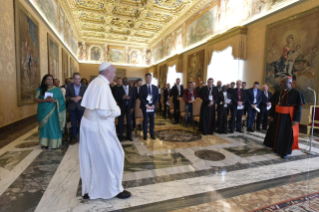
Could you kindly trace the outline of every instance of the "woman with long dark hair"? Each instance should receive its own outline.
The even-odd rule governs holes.
[[[54,148],[58,148],[62,143],[62,133],[63,133],[66,121],[66,107],[63,95],[60,89],[53,84],[54,80],[53,75],[48,74],[43,77],[41,84],[37,89],[34,96],[34,102],[38,103],[37,116],[39,124],[39,128],[40,134],[39,143],[42,147],[46,149],[49,147]]]

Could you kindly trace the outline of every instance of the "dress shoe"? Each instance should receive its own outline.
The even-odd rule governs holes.
[[[233,130],[229,130],[230,133],[234,133],[234,131]]]
[[[143,139],[146,140],[147,140],[147,136],[143,136]]]
[[[134,140],[130,137],[127,137],[126,140],[132,141]]]
[[[219,135],[220,134],[224,133],[222,131],[218,131]]]
[[[84,193],[83,199],[90,199],[90,198],[87,192],[85,195]]]
[[[245,133],[241,130],[236,130],[236,132],[243,133]]]
[[[157,139],[155,137],[155,135],[151,135],[152,140],[153,139]]]
[[[77,139],[74,138],[71,143],[71,145],[73,145],[77,143]]]
[[[227,134],[227,131],[222,131],[223,134]]]
[[[248,128],[247,131],[249,132],[253,132],[255,131],[251,128]]]
[[[131,197],[131,193],[125,190],[124,191],[120,193],[117,195],[115,196],[118,198],[122,199],[126,199],[130,197]]]
[[[288,159],[289,156],[287,155],[285,156],[281,156],[282,159]]]

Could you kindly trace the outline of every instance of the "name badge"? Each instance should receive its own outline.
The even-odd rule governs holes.
[[[212,101],[213,101],[213,95],[209,95],[209,100]]]
[[[147,100],[149,103],[150,105],[152,102],[152,96],[153,95],[149,94],[148,93]]]

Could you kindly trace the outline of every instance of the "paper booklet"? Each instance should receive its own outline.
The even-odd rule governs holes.
[[[272,105],[271,106],[271,102],[269,106],[267,106],[267,110],[270,110]]]
[[[52,97],[53,99],[53,93],[47,92],[45,92],[44,100],[45,99],[48,97]]]
[[[237,106],[237,110],[243,110],[244,109],[244,105],[240,105],[242,106]]]

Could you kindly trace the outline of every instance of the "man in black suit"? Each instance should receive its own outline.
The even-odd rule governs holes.
[[[122,82],[122,78],[117,78],[116,83],[116,85],[112,87],[111,86],[112,93],[115,99],[117,99],[115,97],[117,89],[121,87],[122,87],[123,83]]]
[[[226,85],[224,85],[223,87],[222,85],[222,89],[219,93],[218,104],[218,119],[217,123],[218,127],[218,133],[223,134],[221,133],[227,134],[227,125],[228,107],[230,106],[231,100],[231,94],[226,90],[228,89]]]
[[[72,140],[71,145],[75,144],[77,141],[77,133],[79,132],[81,120],[84,113],[84,109],[81,105],[81,102],[87,87],[86,85],[80,83],[81,79],[81,74],[77,72],[73,74],[73,77],[74,83],[68,84],[66,91],[66,99],[68,103],[68,107],[71,121],[72,131]]]
[[[135,98],[138,99],[140,98],[140,90],[142,83],[142,79],[138,79],[135,83],[134,88],[135,94]],[[133,128],[134,130],[136,126],[135,117],[135,109],[134,107],[133,116]],[[139,130],[141,130],[140,126],[141,127],[140,125],[139,125]]]
[[[256,108],[259,109],[259,106],[262,100],[262,93],[260,89],[258,89],[259,85],[259,82],[254,82],[253,87],[253,88],[248,89],[246,92],[247,99],[246,104],[248,116],[247,117],[247,131],[252,132],[254,132],[253,127],[253,126],[257,111]]]
[[[246,91],[246,97],[247,95],[246,82],[242,82],[242,86],[241,87],[244,91],[245,93]],[[247,113],[247,107],[244,108],[244,113],[242,114],[246,115]]]
[[[270,92],[268,92],[268,87],[266,84],[262,86],[262,100],[260,104],[260,113],[257,114],[257,130],[260,130],[260,125],[262,121],[262,128],[263,130],[267,130],[268,121],[269,111],[271,106],[272,106],[269,100],[272,96],[272,93]],[[268,110],[267,108],[268,106]]]
[[[180,80],[178,77],[176,80],[176,84],[172,87],[171,94],[173,97],[174,110],[174,114],[175,124],[179,123],[180,121],[180,106],[178,98],[181,97],[183,97],[184,88],[183,85],[180,85]]]
[[[169,99],[171,95],[170,83],[169,85],[169,82],[166,86],[166,88],[165,88],[163,93],[164,97],[163,95],[164,101],[163,100],[164,107],[164,111],[163,116],[165,120],[166,118],[169,105],[167,105]]]
[[[217,81],[217,86],[215,87],[219,93],[220,92],[222,91],[222,82],[221,81]],[[227,86],[226,89],[227,91]]]
[[[232,133],[234,132],[235,124],[235,118],[236,120],[236,131],[242,133],[241,127],[243,111],[246,100],[246,96],[244,91],[241,88],[241,80],[236,81],[237,87],[229,91],[232,96],[231,97],[231,117],[229,125],[230,129],[231,134]]]
[[[201,97],[200,93],[202,88],[205,87],[205,83],[201,81],[198,87],[195,88],[196,91],[198,96]]]
[[[141,87],[140,92],[140,98],[141,102],[140,107],[142,109],[143,115],[143,137],[145,141],[147,138],[147,133],[148,119],[150,119],[150,129],[149,127],[150,134],[152,139],[155,139],[154,129],[154,125],[155,113],[158,101],[159,101],[159,97],[158,88],[155,86],[151,84],[152,79],[152,75],[149,73],[145,75],[146,84]]]
[[[126,129],[127,131],[126,136],[126,140],[133,141],[132,136],[132,116],[135,106],[136,101],[135,92],[133,87],[129,86],[128,78],[126,77],[122,80],[123,82],[123,86],[119,87],[116,91],[115,95],[116,99],[121,110],[121,114],[119,117],[118,127],[119,139],[121,141],[123,141],[123,139],[124,117],[126,117],[127,124]]]

